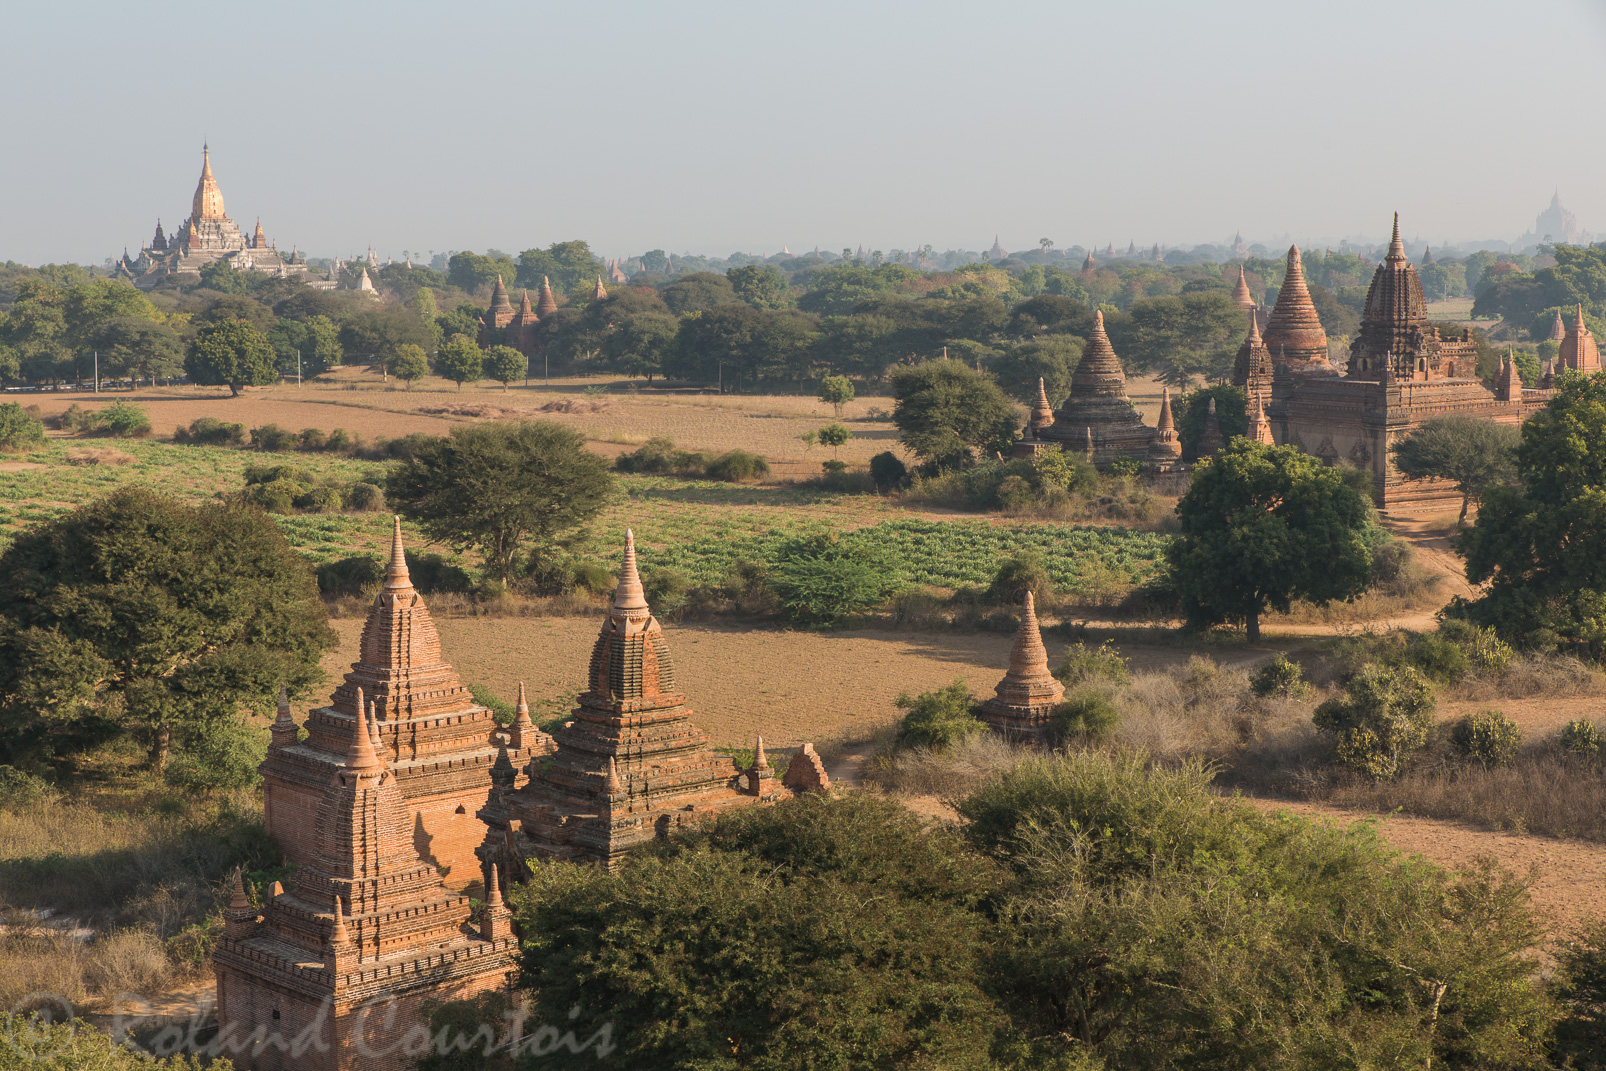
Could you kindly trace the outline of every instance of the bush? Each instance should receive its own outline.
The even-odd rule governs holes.
[[[348,557],[316,566],[316,578],[320,593],[326,596],[359,596],[367,586],[380,583],[385,573],[385,567],[375,558],[365,555]]]
[[[607,594],[613,590],[615,582],[613,573],[603,564],[590,560],[577,560],[570,563],[569,570],[569,589],[595,595]]]
[[[615,469],[623,473],[646,474],[665,474],[677,472],[676,457],[678,453],[672,440],[665,437],[653,437],[632,452],[620,454],[615,461]]]
[[[727,452],[710,462],[707,467],[707,474],[710,479],[736,483],[753,482],[766,478],[770,475],[770,469],[764,458],[752,453],[738,449]]]
[[[1498,637],[1492,629],[1479,627],[1471,622],[1455,618],[1447,618],[1440,625],[1438,634],[1460,647],[1469,663],[1477,671],[1494,674],[1504,673],[1516,655],[1514,649]]]
[[[202,417],[192,422],[187,429],[182,427],[175,430],[174,442],[200,445],[237,446],[243,445],[245,438],[245,429],[242,424],[222,421],[212,417]]]
[[[845,544],[830,536],[817,536],[792,541],[779,550],[774,586],[782,614],[793,622],[810,626],[830,627],[855,614],[861,613],[881,603],[896,588],[896,582],[889,578],[885,562],[873,548],[857,542]]]
[[[90,415],[88,429],[96,434],[122,438],[146,437],[151,432],[151,426],[146,409],[119,400]]]
[[[987,591],[987,597],[994,603],[1013,605],[1022,604],[1026,591],[1031,591],[1039,605],[1053,598],[1055,587],[1041,553],[1034,550],[1022,552],[1007,559],[1000,565]]]
[[[1303,671],[1300,665],[1280,654],[1252,676],[1250,687],[1255,695],[1262,698],[1276,696],[1286,699],[1302,698],[1310,693],[1310,686],[1303,681]]]
[[[305,428],[298,435],[298,445],[300,450],[307,452],[325,450],[327,443],[327,437],[322,430],[315,428]]]
[[[42,422],[29,413],[18,403],[0,403],[0,451],[22,451],[30,449],[42,442],[44,438],[44,427]]]
[[[335,428],[329,434],[324,444],[324,448],[327,452],[338,453],[345,453],[353,451],[356,447],[358,442],[352,434],[343,428]]]
[[[901,720],[897,730],[896,743],[901,748],[918,747],[937,750],[945,750],[973,735],[989,731],[986,724],[977,717],[977,705],[970,695],[966,683],[960,679],[937,691],[926,692],[914,697],[902,693],[896,700],[897,707],[907,712]]]
[[[1410,638],[1400,659],[1399,663],[1415,668],[1431,680],[1445,684],[1455,683],[1463,679],[1470,670],[1470,661],[1462,647],[1439,634],[1420,634]]]
[[[1599,752],[1600,744],[1600,732],[1592,721],[1585,719],[1576,719],[1567,723],[1560,732],[1558,742],[1563,749],[1571,753],[1582,756],[1593,756]]]
[[[902,488],[908,481],[908,470],[902,461],[889,450],[876,455],[871,459],[869,470],[878,490],[885,493]]]
[[[405,560],[414,586],[424,594],[469,592],[473,586],[472,579],[466,571],[439,554],[404,550]]]
[[[1071,644],[1067,649],[1059,667],[1054,670],[1054,676],[1069,687],[1091,682],[1104,681],[1117,685],[1124,684],[1130,679],[1131,674],[1128,660],[1122,657],[1107,639],[1097,649],[1091,649],[1081,642]]]
[[[1125,456],[1120,456],[1111,461],[1107,467],[1111,475],[1124,478],[1135,478],[1141,473],[1142,465],[1137,459]]]
[[[358,482],[351,485],[346,494],[346,504],[348,509],[361,512],[382,511],[385,507],[384,491],[376,485],[366,482]]]
[[[662,567],[649,570],[642,578],[643,587],[648,603],[656,613],[666,615],[673,614],[685,605],[692,587],[691,582],[683,572],[673,568]]]
[[[470,683],[468,687],[474,702],[490,710],[499,725],[511,725],[516,718],[516,709],[514,705],[496,696],[488,687],[478,683]]]
[[[190,731],[163,770],[163,775],[168,784],[185,791],[206,793],[251,787],[259,782],[258,766],[266,756],[266,741],[259,729],[237,721],[226,721],[200,726]]]
[[[1363,668],[1348,684],[1345,696],[1326,701],[1316,709],[1313,720],[1317,728],[1333,737],[1335,758],[1342,765],[1376,779],[1396,777],[1408,755],[1426,744],[1436,705],[1431,686],[1419,672],[1410,666],[1386,667],[1373,665]]]
[[[1462,756],[1485,767],[1510,765],[1516,758],[1521,744],[1521,731],[1514,721],[1498,710],[1487,710],[1465,716],[1455,725],[1451,736],[1452,742]]]
[[[1084,686],[1067,695],[1054,713],[1052,725],[1055,742],[1061,744],[1076,740],[1095,740],[1105,737],[1114,730],[1119,722],[1119,712],[1108,694],[1101,689],[1091,686]]]
[[[261,427],[251,429],[251,445],[256,449],[269,452],[283,452],[295,449],[299,438],[293,433],[275,424],[268,424]]]
[[[834,459],[829,459],[822,462],[822,472],[827,477],[838,476],[846,472],[848,466],[846,462]]]

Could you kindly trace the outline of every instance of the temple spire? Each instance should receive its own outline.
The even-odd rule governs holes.
[[[396,514],[393,518],[393,533],[389,564],[383,589],[386,592],[410,591],[413,587],[406,562],[401,530],[401,518]]]
[[[1162,388],[1162,403],[1156,426],[1157,432],[1173,432],[1175,427],[1168,386]]]
[[[367,724],[367,712],[361,688],[357,692],[357,708],[352,737],[346,756],[346,769],[355,772],[370,772],[380,769],[381,765],[374,751],[372,737]]]
[[[544,275],[536,309],[537,314],[544,319],[557,311],[558,307],[550,285],[549,279]]]
[[[755,770],[762,770],[769,769],[769,763],[766,755],[762,737],[760,734],[756,739],[755,753],[752,768]]]
[[[607,771],[605,777],[604,794],[611,797],[621,794],[623,790],[617,767],[616,758],[609,756]]]
[[[329,942],[332,949],[343,949],[349,946],[350,938],[344,921],[345,909],[342,898],[337,894],[334,899],[334,909],[333,922]]]
[[[230,909],[239,910],[248,909],[250,904],[246,894],[243,882],[243,868],[236,867],[233,876],[230,905]]]
[[[627,536],[623,562],[613,604],[613,610],[629,615],[647,615],[649,610],[638,568],[633,532],[627,529]]]
[[[1405,261],[1406,256],[1399,225],[1399,213],[1394,212],[1393,231],[1386,259],[1391,262]]]

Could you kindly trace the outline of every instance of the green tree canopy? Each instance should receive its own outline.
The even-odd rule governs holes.
[[[898,368],[891,376],[896,401],[893,418],[905,446],[929,465],[941,468],[964,466],[973,463],[977,456],[1008,449],[1016,433],[1016,417],[1011,404],[991,378],[951,359],[938,359]]]
[[[1069,395],[1072,377],[1083,353],[1083,339],[1072,335],[1054,334],[1044,336],[1008,348],[991,366],[1000,385],[1013,399],[1029,406],[1036,402],[1040,378],[1051,404],[1062,403]]]
[[[98,353],[102,370],[117,376],[151,379],[176,376],[184,370],[184,347],[177,333],[165,324],[134,316],[115,318],[104,323],[94,336],[91,343]]]
[[[524,379],[528,372],[528,358],[518,350],[506,345],[495,345],[485,351],[484,370],[490,379],[502,383],[505,393],[511,381]]]
[[[595,280],[606,272],[605,265],[592,253],[587,242],[574,240],[554,243],[545,250],[535,249],[526,250],[519,255],[516,273],[507,276],[508,280],[531,290],[537,289],[546,277],[557,294],[574,294],[594,286]]]
[[[192,381],[205,385],[227,385],[235,397],[244,386],[271,384],[277,377],[275,355],[263,333],[250,323],[238,319],[212,324],[200,329],[191,344],[183,367]]]
[[[1454,414],[1425,422],[1390,448],[1395,465],[1408,479],[1438,479],[1453,483],[1462,496],[1459,522],[1465,523],[1470,504],[1490,488],[1510,483],[1517,473],[1513,451],[1521,435],[1518,428],[1463,414]]]
[[[736,297],[755,308],[762,309],[777,309],[785,307],[791,303],[791,289],[787,277],[773,264],[739,266],[729,270],[727,277]]]
[[[697,312],[720,305],[735,303],[738,299],[727,276],[711,272],[695,272],[679,277],[664,287],[661,293],[662,301],[672,313],[681,316]]]
[[[433,332],[406,307],[393,304],[386,304],[363,309],[350,315],[339,327],[339,343],[345,359],[381,368],[402,344],[411,344],[427,347],[433,344]]]
[[[1562,375],[1555,398],[1524,424],[1515,453],[1520,488],[1494,486],[1485,492],[1475,524],[1458,538],[1470,582],[1489,584],[1483,596],[1458,608],[1478,623],[1495,628],[1509,639],[1542,646],[1561,640],[1600,654],[1606,648],[1606,536],[1606,373]]]
[[[101,332],[115,320],[128,320],[154,322],[161,318],[147,296],[122,279],[97,279],[74,287],[67,291],[63,307],[63,313],[68,344],[80,349],[95,347]]]
[[[448,262],[447,280],[451,285],[469,293],[476,293],[493,285],[499,275],[505,282],[515,279],[517,270],[511,258],[501,255],[481,255],[463,251],[453,255]]]
[[[478,548],[490,573],[505,583],[513,577],[522,554],[533,572],[599,513],[614,486],[606,461],[586,449],[581,435],[550,421],[477,424],[453,429],[451,436],[418,444],[413,457],[393,470],[387,481],[387,495],[403,515],[418,522],[430,538],[462,550]]]
[[[1193,459],[1197,457],[1199,443],[1207,427],[1209,403],[1214,398],[1217,408],[1217,423],[1225,443],[1234,437],[1247,434],[1249,423],[1247,412],[1248,396],[1243,388],[1228,384],[1202,387],[1179,398],[1175,404],[1177,430],[1185,458]]]
[[[1231,621],[1245,621],[1251,643],[1259,640],[1259,616],[1269,607],[1285,613],[1295,597],[1321,604],[1353,597],[1366,587],[1372,559],[1362,536],[1369,523],[1369,503],[1334,470],[1291,446],[1270,447],[1238,437],[1213,459],[1195,470],[1190,488],[1176,506],[1181,531],[1166,553],[1190,625],[1202,626]]]
[[[409,391],[414,382],[428,374],[429,368],[427,356],[422,348],[413,344],[402,344],[387,364],[388,373],[407,383]]]
[[[156,766],[164,763],[173,736],[233,718],[246,705],[266,709],[281,682],[297,692],[322,679],[319,658],[335,642],[310,567],[266,516],[251,507],[226,503],[192,506],[153,490],[129,485],[65,516],[24,531],[0,559],[0,745],[14,764],[22,753],[45,759],[124,732],[145,743]]]
[[[436,356],[435,365],[436,374],[456,382],[460,391],[465,382],[477,382],[483,378],[485,355],[473,338],[465,335],[454,335],[442,345]]]
[[[855,395],[852,381],[845,376],[826,376],[821,381],[817,395],[820,401],[832,405],[836,416],[840,417],[842,406],[853,399]]]

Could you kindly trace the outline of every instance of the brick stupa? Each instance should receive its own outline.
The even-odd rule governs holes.
[[[238,875],[223,934],[213,951],[221,1042],[238,1067],[262,1071],[399,1071],[412,1066],[412,1055],[403,1051],[404,1035],[423,1020],[427,1002],[459,999],[508,986],[517,944],[494,882],[479,926],[472,925],[470,897],[447,889],[436,866],[420,858],[413,845],[413,813],[397,775],[374,745],[381,728],[372,720],[353,734],[343,762],[321,788],[310,829],[312,853],[287,893],[276,882],[260,911],[249,904]]]
[[[1008,671],[995,689],[995,696],[983,703],[979,716],[996,732],[1012,741],[1032,744],[1047,743],[1052,733],[1053,716],[1063,696],[1064,686],[1050,673],[1046,648],[1041,636],[1032,593],[1028,590],[1023,601],[1023,613],[1011,651]]]
[[[1148,465],[1152,471],[1169,472],[1177,470],[1181,465],[1182,449],[1179,436],[1175,428],[1171,402],[1168,388],[1162,388],[1162,401],[1154,438],[1149,447]]]
[[[692,712],[678,686],[662,628],[650,611],[639,576],[633,535],[627,534],[623,564],[613,601],[591,655],[586,685],[570,720],[552,734],[557,748],[522,788],[498,792],[480,815],[489,828],[479,854],[486,867],[500,862],[504,875],[516,876],[528,860],[594,861],[610,867],[635,846],[730,807],[776,800],[781,792],[762,752],[747,770],[710,748],[708,735],[691,723]]]
[[[1120,457],[1129,457],[1141,462],[1146,459],[1155,431],[1142,423],[1142,417],[1126,395],[1124,370],[1106,334],[1101,311],[1096,311],[1094,324],[1080,361],[1073,375],[1070,394],[1055,416],[1053,424],[1038,431],[1038,438],[1078,450],[1084,450],[1090,432],[1094,443],[1092,461],[1103,466]]]
[[[1295,373],[1336,374],[1329,361],[1327,337],[1314,306],[1304,277],[1300,250],[1293,244],[1288,251],[1286,274],[1264,332],[1264,345]]]
[[[1249,312],[1249,331],[1237,353],[1233,371],[1233,384],[1244,388],[1249,395],[1269,396],[1274,373],[1274,360],[1260,333],[1256,313],[1252,308]]]
[[[266,826],[290,861],[302,867],[313,863],[316,847],[312,832],[324,790],[340,770],[366,711],[360,710],[360,695],[374,708],[383,752],[408,813],[409,842],[416,855],[439,866],[449,885],[461,889],[481,878],[475,852],[485,829],[474,815],[490,796],[492,768],[505,745],[511,762],[521,766],[553,749],[551,739],[527,724],[500,731],[490,710],[476,703],[441,654],[439,637],[425,603],[410,581],[397,517],[387,574],[362,631],[359,656],[327,705],[309,711],[305,723],[307,738],[300,743],[286,704],[282,707],[263,766]]]
[[[1578,304],[1572,324],[1567,330],[1560,344],[1558,359],[1562,367],[1586,374],[1600,371],[1602,367],[1597,345],[1584,320],[1581,304]]]
[[[1240,265],[1238,277],[1235,283],[1232,298],[1234,303],[1247,312],[1254,312],[1258,305],[1251,292],[1246,277],[1244,267]]]

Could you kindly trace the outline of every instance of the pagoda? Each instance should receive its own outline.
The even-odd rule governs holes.
[[[1288,250],[1286,275],[1264,331],[1264,343],[1270,352],[1278,354],[1278,363],[1285,363],[1297,374],[1337,374],[1329,360],[1327,338],[1311,298],[1304,276],[1300,251],[1295,244]]]
[[[214,948],[220,1048],[234,1058],[235,1066],[262,1071],[349,1071],[412,1066],[403,1046],[424,1022],[430,1004],[508,987],[518,945],[496,882],[490,884],[479,925],[471,923],[471,898],[447,888],[438,869],[414,850],[414,811],[381,744],[375,703],[368,703],[368,716],[357,715],[343,759],[319,790],[308,833],[311,852],[287,892],[276,882],[259,909],[249,903],[238,871],[222,934]],[[360,687],[354,694],[354,711],[365,709]]]
[[[1298,355],[1290,343],[1286,359],[1272,329],[1280,324],[1275,310],[1264,341],[1278,356],[1264,413],[1273,439],[1322,459],[1326,464],[1358,467],[1370,473],[1374,500],[1388,513],[1447,509],[1460,504],[1460,496],[1446,482],[1405,480],[1390,456],[1393,445],[1429,420],[1458,413],[1516,425],[1550,400],[1550,389],[1524,389],[1511,361],[1502,365],[1493,391],[1478,378],[1476,344],[1467,328],[1446,338],[1429,322],[1420,280],[1406,255],[1396,215],[1392,239],[1368,289],[1361,325],[1351,346],[1348,367],[1342,376],[1324,360]],[[1251,416],[1251,437],[1266,441]],[[1292,287],[1286,284],[1276,306],[1279,311]],[[1280,338],[1298,340],[1300,332],[1285,330]],[[1286,329],[1298,317],[1283,317],[1281,325]],[[1297,258],[1290,252],[1291,275]]]
[[[1274,360],[1260,333],[1255,309],[1251,307],[1249,311],[1249,331],[1237,353],[1234,365],[1232,381],[1234,385],[1244,388],[1249,395],[1269,395],[1274,372]]]
[[[1042,639],[1032,593],[1028,590],[1024,596],[1022,617],[1011,650],[1009,668],[995,690],[995,695],[980,706],[980,718],[996,732],[1014,742],[1033,744],[1051,743],[1053,719],[1064,693],[1064,686],[1050,673],[1046,648]]]
[[[760,746],[752,764],[746,769],[711,749],[708,736],[690,721],[692,712],[679,688],[661,625],[650,611],[639,574],[633,534],[627,532],[623,564],[614,597],[591,655],[585,688],[571,719],[553,733],[555,751],[534,769],[523,787],[498,792],[479,814],[488,829],[479,853],[488,878],[492,866],[500,864],[504,878],[516,877],[530,861],[542,860],[594,861],[610,868],[634,847],[729,808],[777,800],[782,792]]]
[[[557,312],[558,306],[552,291],[548,277],[543,276],[542,284],[535,312],[541,318],[546,318]]]
[[[1240,264],[1238,277],[1235,283],[1232,297],[1233,303],[1248,312],[1254,312],[1258,305],[1249,288],[1246,277],[1244,267]]]
[[[441,653],[439,637],[424,601],[411,582],[404,554],[399,517],[394,520],[389,566],[381,590],[376,594],[361,636],[359,657],[326,706],[308,711],[301,741],[287,704],[282,704],[262,770],[267,828],[290,862],[304,867],[314,861],[317,847],[312,831],[324,789],[338,773],[365,716],[359,697],[365,695],[375,709],[382,752],[409,816],[410,843],[416,855],[438,866],[450,886],[461,889],[481,878],[475,852],[485,831],[474,815],[487,801],[492,785],[492,769],[505,749],[509,761],[522,765],[551,751],[552,739],[525,723],[501,731],[489,709],[476,703]]]
[[[118,273],[132,279],[137,286],[148,289],[165,278],[180,274],[198,274],[204,266],[225,260],[238,271],[253,271],[282,275],[305,274],[305,259],[294,253],[285,258],[266,237],[259,216],[253,234],[248,237],[226,213],[224,199],[210,164],[209,145],[203,145],[203,169],[192,199],[191,214],[170,237],[164,234],[159,220],[151,242],[142,247],[136,259],[125,254],[119,264]]]
[[[1176,471],[1181,466],[1182,450],[1179,436],[1175,428],[1169,388],[1162,388],[1162,401],[1154,438],[1150,445],[1147,465],[1153,471],[1162,473]]]
[[[1576,307],[1574,320],[1561,341],[1558,356],[1559,363],[1563,367],[1580,373],[1589,374],[1600,371],[1602,367],[1597,345],[1585,322],[1581,304]]]
[[[1565,339],[1567,332],[1559,307],[1555,314],[1553,323],[1548,336],[1548,341],[1560,342]]]
[[[1040,439],[1083,448],[1090,435],[1093,442],[1093,460],[1098,464],[1106,464],[1122,456],[1144,461],[1155,431],[1142,423],[1142,417],[1126,395],[1124,370],[1107,336],[1101,310],[1095,312],[1094,324],[1072,379],[1070,395],[1054,416],[1054,423],[1036,432]]]

